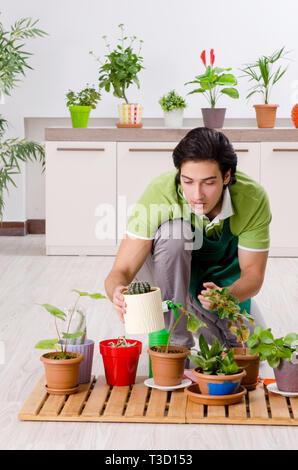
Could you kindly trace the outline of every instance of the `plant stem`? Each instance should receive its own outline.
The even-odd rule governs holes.
[[[59,335],[59,331],[57,325],[56,316],[55,319],[55,325],[59,341],[61,344],[61,349],[63,353],[63,346],[60,334]]]
[[[178,318],[175,323],[174,326],[173,326],[169,336],[166,348],[166,351],[164,352],[168,353],[169,346],[171,338],[171,337],[176,326],[184,314],[185,314],[183,310],[182,313]]]
[[[124,85],[122,89],[123,95],[124,100],[125,98],[126,104],[129,104],[125,93],[125,87]]]
[[[71,313],[70,318],[68,323],[67,334],[69,333],[70,324],[78,302],[80,298],[80,296],[79,296],[76,301],[74,305],[73,309]],[[67,337],[65,340],[65,347],[64,352],[66,355],[67,349]]]

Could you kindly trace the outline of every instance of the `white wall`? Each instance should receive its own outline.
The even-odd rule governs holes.
[[[144,117],[161,117],[162,113],[157,101],[161,95],[173,88],[185,96],[192,88],[184,87],[184,83],[203,71],[200,54],[203,49],[214,48],[217,66],[231,66],[236,75],[240,76],[239,67],[263,54],[269,54],[283,46],[292,51],[290,55],[289,70],[273,91],[270,102],[279,103],[278,117],[289,117],[294,102],[298,99],[293,88],[297,79],[298,50],[296,35],[298,4],[292,0],[280,2],[270,0],[230,1],[215,0],[209,2],[198,0],[108,0],[47,0],[1,0],[1,22],[7,26],[22,17],[40,18],[39,27],[48,32],[49,37],[26,40],[26,48],[35,54],[29,61],[34,70],[29,70],[24,80],[4,105],[0,105],[0,111],[11,122],[10,136],[23,136],[23,117],[58,117],[69,116],[65,104],[65,94],[69,88],[77,90],[87,82],[96,83],[98,65],[88,53],[91,49],[102,58],[106,54],[102,35],[107,34],[113,46],[120,36],[117,24],[125,23],[128,35],[135,35],[144,41],[142,52],[146,69],[140,73],[141,91],[134,86],[127,93],[130,101],[141,101],[144,106]],[[253,103],[261,102],[254,98],[250,103],[246,103],[247,80],[239,79],[240,100],[234,100],[224,97],[218,103],[227,107],[227,118],[254,117]],[[11,189],[3,220],[26,220],[25,187],[25,173],[17,180],[18,190]],[[118,100],[110,94],[103,93],[98,108],[92,112],[92,117],[115,117]],[[189,105],[185,112],[185,117],[200,117],[200,108],[207,103],[201,95],[192,95],[186,98]]]

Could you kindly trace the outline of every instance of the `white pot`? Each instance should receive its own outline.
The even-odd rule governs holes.
[[[165,127],[170,128],[181,128],[183,125],[183,116],[184,108],[179,108],[181,109],[177,109],[167,112],[164,111],[164,121]]]
[[[124,316],[126,333],[133,334],[142,334],[155,332],[165,328],[164,317],[162,306],[161,290],[157,287],[151,287],[151,291],[147,293],[130,295],[125,290],[123,293],[126,305],[126,313]]]
[[[142,115],[142,111],[143,107],[141,104],[137,104],[131,103],[133,104],[118,104],[119,122],[122,124],[130,124],[128,125],[140,124]]]

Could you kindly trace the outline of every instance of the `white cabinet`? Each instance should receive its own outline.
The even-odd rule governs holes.
[[[298,176],[298,142],[279,142],[267,143],[261,143],[261,183],[268,193],[272,214],[271,231],[271,245],[270,254],[274,256],[298,256],[298,219],[297,215],[298,193],[297,174]]]
[[[232,142],[233,146],[238,158],[237,166],[237,170],[239,170],[245,173],[258,182],[260,182],[260,143],[254,143]]]
[[[153,178],[162,173],[174,168],[172,156],[176,143],[172,142],[125,142],[123,143],[117,143],[117,202],[118,206],[117,215],[117,221],[118,245],[120,243],[126,228],[127,219],[133,206],[142,194],[147,186]]]
[[[46,142],[46,246],[47,254],[113,254],[116,241],[116,142]]]

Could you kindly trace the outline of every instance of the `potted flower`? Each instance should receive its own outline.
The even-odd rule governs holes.
[[[251,354],[259,354],[261,360],[267,360],[267,362],[273,369],[276,381],[277,388],[281,391],[286,392],[298,392],[298,333],[289,333],[284,337],[274,338],[270,328],[265,330],[261,326],[257,326],[254,331],[253,335],[248,339],[247,344],[250,348]]]
[[[73,128],[85,128],[88,126],[88,122],[91,109],[95,109],[97,103],[101,98],[100,93],[93,87],[89,87],[87,83],[87,87],[77,93],[71,90],[70,89],[66,95],[67,101],[66,105],[70,111],[72,123]]]
[[[112,50],[107,42],[107,36],[102,36],[105,41],[108,53],[105,55],[106,59],[105,63],[101,63],[99,71],[99,87],[104,88],[106,92],[110,92],[112,86],[113,95],[118,98],[122,99],[126,102],[118,105],[119,119],[120,123],[115,124],[119,127],[142,127],[141,119],[142,113],[142,105],[129,102],[126,95],[126,89],[134,83],[140,88],[138,73],[144,68],[142,65],[143,58],[140,54],[143,41],[139,40],[139,47],[138,51],[134,51],[133,46],[137,36],[130,37],[130,44],[125,43],[128,39],[124,34],[124,25],[120,23],[119,27],[121,31],[121,39],[119,44]],[[89,53],[94,55],[93,50]],[[97,58],[100,63],[101,61]]]
[[[243,312],[240,311],[239,300],[235,297],[231,295],[230,290],[226,288],[221,289],[210,289],[202,295],[209,298],[212,303],[211,309],[216,308],[218,317],[221,319],[227,319],[227,326],[231,333],[236,336],[239,347],[232,348],[234,352],[234,358],[236,363],[242,368],[246,370],[246,375],[243,379],[242,384],[249,390],[255,389],[257,384],[257,378],[259,374],[259,367],[260,361],[259,354],[251,355],[249,348],[245,346],[250,334],[249,326],[243,321],[245,320],[255,326],[254,318],[244,310]]]
[[[175,304],[171,301],[167,301],[168,306],[175,311],[176,320],[170,332],[168,339],[167,344],[163,345],[158,345],[150,347],[147,351],[151,358],[152,372],[155,385],[164,386],[173,386],[181,384],[185,367],[185,362],[189,352],[187,348],[180,346],[170,344],[171,338],[176,327],[185,314],[187,317],[187,329],[192,332],[196,332],[201,327],[207,327],[197,316],[185,310],[179,302]],[[177,308],[183,313],[177,316]]]
[[[145,281],[137,281],[130,284],[127,289],[122,292],[126,303],[125,328],[126,333],[135,334],[143,334],[161,330],[165,327],[162,303],[161,290],[157,287],[151,287],[149,283]]]
[[[69,309],[65,309],[65,313],[67,314],[67,318],[71,318],[71,324],[69,327],[69,333],[83,332],[83,334],[78,337],[75,336],[67,340],[67,350],[70,352],[76,352],[83,355],[84,359],[80,366],[79,378],[78,383],[90,383],[94,350],[94,341],[87,338],[86,315],[84,309],[78,307],[78,303],[81,297],[87,296],[92,299],[106,299],[106,297],[99,293],[91,294],[87,292],[81,292],[75,289],[71,290],[79,295],[78,296],[76,302],[73,307]],[[63,339],[58,343],[63,345],[66,343]]]
[[[270,56],[261,56],[255,63],[247,64],[245,68],[240,70],[244,73],[244,77],[248,77],[250,82],[255,82],[246,98],[249,99],[253,94],[260,93],[263,97],[263,104],[254,105],[258,127],[261,128],[273,128],[275,125],[276,113],[278,105],[276,104],[269,104],[269,99],[272,87],[280,80],[287,70],[287,67],[283,69],[279,66],[276,70],[273,70],[275,64],[281,59],[283,59],[288,52],[285,52],[285,48],[283,46],[280,50],[276,51]]]
[[[71,325],[73,317],[77,309],[78,301],[82,295],[87,295],[94,299],[106,298],[99,293],[93,294],[72,290],[80,294],[71,310],[69,315],[60,309],[50,304],[39,304],[54,317],[56,330],[58,338],[39,341],[34,347],[38,349],[55,349],[54,352],[43,354],[40,359],[44,364],[47,384],[46,389],[48,393],[58,395],[75,393],[78,389],[80,370],[80,366],[85,358],[81,352],[86,352],[86,357],[85,368],[91,371],[93,354],[93,349],[90,345],[88,340],[83,343],[87,347],[80,348],[81,353],[75,345],[69,345],[69,342],[78,338],[84,337],[86,333],[85,329],[82,324],[82,331],[75,330],[71,333]],[[57,323],[57,319],[67,323],[66,332],[60,333]],[[87,373],[83,371],[83,377]]]
[[[164,117],[165,127],[172,128],[181,128],[183,124],[183,111],[187,105],[184,99],[175,92],[175,90],[171,90],[167,95],[163,95],[158,102],[163,110],[164,112]]]
[[[185,85],[190,84],[200,85],[198,87],[187,94],[201,93],[206,98],[210,105],[210,108],[202,108],[202,111],[204,126],[210,128],[222,128],[223,126],[225,116],[226,108],[216,108],[216,104],[222,95],[226,95],[234,99],[239,98],[239,94],[237,89],[233,87],[238,84],[234,75],[230,73],[224,73],[231,71],[231,68],[224,68],[214,67],[215,57],[213,48],[210,51],[210,64],[207,66],[206,59],[206,51],[203,50],[200,57],[205,67],[205,73],[201,75],[195,76],[195,80],[185,83]]]
[[[246,371],[239,367],[234,358],[234,353],[233,349],[228,350],[220,344],[219,340],[215,337],[213,343],[210,348],[207,342],[202,334],[199,335],[199,350],[191,350],[197,353],[196,355],[192,354],[189,354],[189,358],[199,366],[192,371],[196,379],[201,393],[204,395],[230,395],[237,392],[242,380],[246,376]]]
[[[116,339],[109,339],[100,342],[100,352],[103,358],[106,380],[108,385],[115,386],[126,386],[134,384],[135,380],[139,357],[142,350],[142,343],[139,341],[127,339],[123,336]]]

